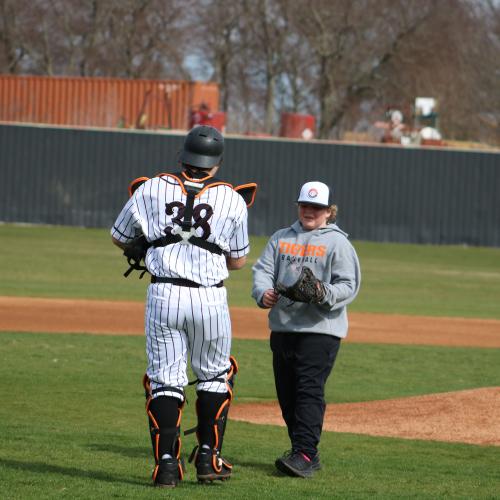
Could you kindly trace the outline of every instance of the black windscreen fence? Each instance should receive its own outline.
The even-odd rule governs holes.
[[[279,228],[292,223],[296,217],[296,201],[301,184],[311,180],[323,181],[333,189],[333,200],[339,207],[338,225],[350,234],[351,239],[376,241],[500,246],[500,153],[426,148],[414,148],[263,139],[227,136],[223,164],[217,176],[235,185],[256,181],[259,187],[254,205],[249,210],[249,228],[252,235],[269,235]],[[96,227],[110,227],[128,197],[127,186],[133,178],[178,170],[177,156],[183,142],[183,134],[135,131],[88,130],[18,125],[0,125],[0,221]]]

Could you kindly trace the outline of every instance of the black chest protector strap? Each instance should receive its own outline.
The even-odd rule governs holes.
[[[165,246],[176,243],[189,243],[216,254],[222,255],[223,251],[219,246],[200,237],[196,236],[192,221],[195,198],[208,188],[215,185],[230,185],[213,177],[209,176],[199,179],[192,179],[183,173],[167,174],[165,176],[173,177],[177,180],[187,198],[184,210],[182,221],[180,226],[175,226],[170,233],[152,242],[152,246],[156,248]]]
[[[175,235],[167,235],[156,240],[152,242],[152,246],[156,248],[166,246],[171,244],[178,243],[185,241],[198,247],[219,255],[223,255],[223,250],[219,246],[214,243],[208,242],[196,236],[191,236],[186,240],[179,234]]]

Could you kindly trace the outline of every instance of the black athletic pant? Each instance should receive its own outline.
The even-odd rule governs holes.
[[[340,338],[326,334],[290,332],[272,332],[270,342],[273,355],[273,368],[277,394],[283,417],[287,426],[293,450],[303,452],[311,458],[316,455],[322,429],[326,405],[324,398],[325,384],[334,364],[340,345]]]

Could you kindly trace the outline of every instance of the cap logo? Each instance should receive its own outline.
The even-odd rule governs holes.
[[[317,197],[318,196],[318,192],[317,189],[313,188],[312,188],[308,191],[307,195],[308,197],[313,199]]]

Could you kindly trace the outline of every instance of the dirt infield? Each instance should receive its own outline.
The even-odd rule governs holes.
[[[474,444],[500,446],[500,387],[489,388],[382,401],[328,405],[323,429],[371,435],[458,442]],[[0,331],[143,335],[144,304],[139,302],[123,302],[13,297],[0,297]],[[350,313],[350,326],[348,342],[466,346],[500,348],[500,321],[475,319],[425,317],[360,313]],[[238,338],[263,339],[268,337],[267,312],[256,308],[231,308],[234,336]],[[236,404],[231,411],[231,418],[262,424],[284,425],[276,402],[271,404]]]
[[[60,333],[78,333],[143,335],[144,304],[140,302],[126,302],[56,299],[13,297],[0,297],[0,331],[36,331]],[[438,345],[459,346],[500,347],[500,321],[496,320],[389,315],[351,312],[348,342]],[[268,337],[267,312],[256,307],[252,308],[232,307],[231,312],[234,336],[238,338],[264,339]]]
[[[323,430],[399,438],[457,442],[494,446],[500,446],[500,387],[486,388],[397,399],[356,403],[328,404]],[[231,419],[260,424],[267,424],[285,426],[277,402],[264,404],[246,404],[234,405],[231,409]]]

